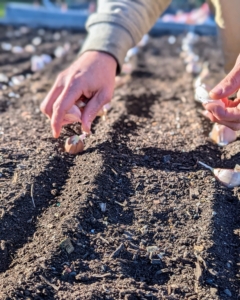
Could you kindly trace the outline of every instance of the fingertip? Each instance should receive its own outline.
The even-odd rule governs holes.
[[[217,88],[212,90],[209,92],[210,97],[215,100],[217,100],[221,98],[222,96],[222,90],[221,88]]]
[[[60,134],[61,128],[59,125],[59,124],[53,117],[51,121],[52,133],[54,138],[58,138]]]
[[[82,131],[88,134],[90,134],[91,130],[91,122],[89,121],[84,121],[86,122],[82,121]]]
[[[56,128],[52,128],[52,133],[54,138],[58,138],[60,134],[60,133]]]

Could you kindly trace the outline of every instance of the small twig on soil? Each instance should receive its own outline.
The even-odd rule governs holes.
[[[101,236],[98,237],[104,242],[108,244],[110,243],[106,240],[106,239]]]
[[[119,205],[124,207],[126,205],[117,201],[113,201]]]
[[[34,208],[36,208],[36,207],[33,194],[34,192],[34,184],[32,184],[31,187],[31,197]]]
[[[92,278],[102,278],[107,277],[113,275],[110,273],[107,273],[103,274],[94,274],[93,273]]]
[[[110,258],[114,258],[118,256],[123,249],[125,248],[124,243],[120,243],[122,244],[110,255]]]
[[[54,290],[58,291],[59,288],[55,285],[53,284],[43,276],[41,275],[38,276],[41,278],[42,282],[43,281],[53,288]]]

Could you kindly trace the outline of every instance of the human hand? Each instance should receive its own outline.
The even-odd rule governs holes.
[[[81,117],[82,129],[84,132],[89,133],[91,129],[91,124],[101,109],[106,103],[110,102],[113,95],[114,89],[115,79],[117,64],[116,60],[110,55],[106,53],[95,51],[89,51],[84,53],[68,68],[59,74],[52,88],[44,100],[41,105],[41,111],[51,119],[51,124],[53,135],[55,138],[59,137],[61,129],[64,123],[64,116],[69,111],[79,98],[83,96],[89,100],[85,107]]]
[[[216,103],[212,103],[206,104],[204,106],[206,110],[204,113],[205,116],[209,118],[212,122],[216,122],[220,124],[224,125],[230,128],[235,131],[240,130],[240,74],[240,54],[234,67],[230,72],[215,88],[211,90],[209,94],[212,99],[219,100],[221,99],[225,105],[223,106]],[[233,101],[226,99],[235,92],[238,91],[237,98]]]

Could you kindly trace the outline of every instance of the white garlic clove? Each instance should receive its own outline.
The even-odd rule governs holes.
[[[223,185],[229,188],[231,188],[236,187],[240,185],[240,168],[237,164],[234,169],[229,169],[213,168],[200,161],[198,163],[205,167],[206,168],[212,171],[218,181],[222,183]]]
[[[82,152],[84,148],[84,144],[82,136],[75,135],[70,137],[65,141],[65,151],[69,153],[70,154],[76,154]]]
[[[224,146],[229,144],[233,142],[237,139],[237,133],[228,127],[227,127],[224,125],[222,125],[215,123],[213,126],[212,130],[209,135],[209,136],[214,142],[220,146]]]
[[[75,105],[80,109],[84,108],[86,105],[86,103],[80,99],[76,102],[76,104]]]
[[[225,107],[225,103],[221,100],[212,100],[211,97],[210,97],[205,85],[204,84],[200,86],[198,86],[196,87],[195,92],[195,100],[201,102],[203,104],[215,103],[219,105],[220,106]]]
[[[232,188],[240,185],[240,171],[236,171],[232,169],[220,169],[216,168],[218,169],[214,169],[214,174],[217,179],[225,186],[229,188]]]
[[[74,123],[79,122],[81,122],[81,112],[79,108],[75,105],[73,105],[71,109],[66,113],[62,122],[62,126],[65,125]]]

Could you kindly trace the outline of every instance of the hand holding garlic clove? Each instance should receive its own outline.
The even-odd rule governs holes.
[[[225,186],[229,188],[233,188],[239,186],[240,184],[240,166],[238,165],[236,165],[234,169],[229,169],[213,168],[206,164],[200,161],[198,163],[200,164],[211,171],[214,174],[215,178]]]
[[[225,107],[225,105],[224,101],[220,100],[215,100],[211,99],[211,98],[207,90],[205,85],[203,84],[198,86],[197,86],[195,90],[195,99],[203,104],[215,103],[216,104],[220,106]]]

